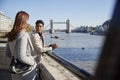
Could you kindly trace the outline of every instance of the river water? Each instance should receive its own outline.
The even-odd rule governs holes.
[[[73,33],[67,34],[63,32],[55,32],[52,36],[56,36],[60,37],[58,39],[54,38],[52,38],[51,39],[51,34],[47,33],[45,33],[45,44],[48,45],[46,44],[58,43],[59,47],[59,48],[53,51],[56,54],[68,61],[69,61],[79,67],[93,74],[95,70],[97,62],[99,58],[99,56],[101,52],[104,41],[105,36],[104,38],[104,36],[95,35],[91,35],[88,33]]]
[[[47,33],[45,33],[45,38],[44,38],[46,46],[47,45],[55,43],[58,43],[59,47],[60,48],[55,49],[53,52],[66,60],[74,64],[80,68],[81,68],[92,74],[94,74],[94,72],[96,67],[97,61],[98,63],[99,56],[101,52],[104,41],[105,36],[93,35],[88,34],[90,33],[73,33],[67,34],[63,32],[55,32],[52,36],[57,36],[60,38],[56,39],[57,38],[52,38],[51,39],[51,34]],[[5,46],[5,44],[0,44],[3,45]]]

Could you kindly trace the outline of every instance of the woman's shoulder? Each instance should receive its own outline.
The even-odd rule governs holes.
[[[17,39],[24,38],[28,38],[29,36],[30,35],[26,32],[20,32],[17,37]]]

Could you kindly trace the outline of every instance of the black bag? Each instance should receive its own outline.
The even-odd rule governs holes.
[[[11,61],[11,63],[9,69],[11,73],[16,74],[22,74],[27,72],[31,70],[32,69],[31,65],[30,65],[23,63],[17,59],[16,59],[13,57]]]

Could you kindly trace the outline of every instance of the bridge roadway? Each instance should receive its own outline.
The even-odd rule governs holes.
[[[77,67],[72,68],[74,67],[70,67],[71,65],[64,63],[65,61],[59,58],[59,61],[54,58],[52,53],[50,51],[49,53],[47,53],[42,57],[40,66],[40,70],[41,76],[43,80],[89,80],[91,76],[83,70],[79,69],[74,69]],[[8,67],[10,63],[10,59],[8,59],[5,55],[5,47],[6,43],[0,43],[0,80],[11,80],[11,77],[9,72],[8,71]],[[69,70],[68,68],[69,66]],[[52,54],[52,57],[51,55]]]

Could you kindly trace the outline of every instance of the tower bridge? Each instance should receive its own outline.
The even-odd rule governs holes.
[[[67,18],[66,22],[55,22],[52,20],[50,20],[50,33],[54,33],[54,24],[66,24],[66,33],[71,33],[70,24],[70,20],[68,19]]]

